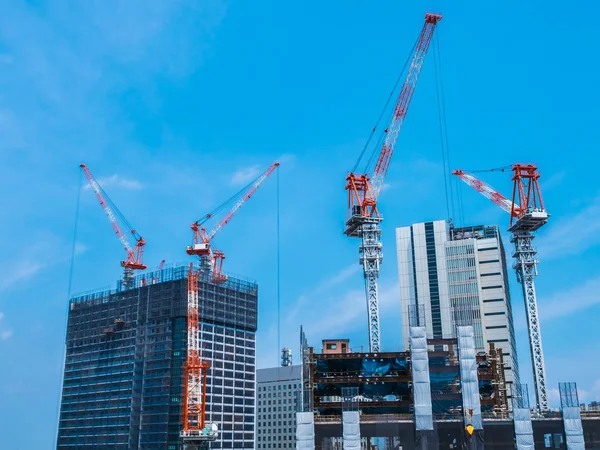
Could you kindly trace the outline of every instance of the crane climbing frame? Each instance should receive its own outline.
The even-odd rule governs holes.
[[[348,207],[350,214],[344,233],[348,236],[361,238],[359,263],[363,266],[368,311],[369,343],[371,352],[379,352],[381,347],[380,334],[378,283],[380,265],[383,260],[380,223],[383,219],[378,211],[377,203],[391,160],[403,122],[405,118],[437,23],[442,19],[441,15],[427,13],[425,17],[425,22],[416,45],[408,71],[394,110],[391,121],[385,132],[385,140],[372,174],[350,172],[346,179],[346,189],[348,193]]]
[[[537,266],[539,262],[536,258],[536,251],[532,244],[534,237],[534,232],[547,223],[549,216],[544,207],[538,180],[540,176],[536,166],[532,164],[513,164],[512,169],[513,192],[511,201],[485,183],[471,175],[461,170],[456,170],[452,173],[510,214],[510,226],[508,230],[512,235],[511,241],[515,247],[514,255],[515,261],[513,267],[516,271],[518,281],[522,287],[527,319],[537,405],[538,410],[545,411],[549,409],[545,365],[538,310],[537,298],[534,279],[537,274]]]

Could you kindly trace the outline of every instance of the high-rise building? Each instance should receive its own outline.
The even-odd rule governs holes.
[[[301,365],[286,366],[262,369],[257,369],[257,383],[258,387],[257,396],[256,449],[290,449],[295,448],[296,414],[298,398],[301,391]]]
[[[519,382],[519,374],[505,252],[500,234],[497,226],[452,227],[445,220],[413,224],[407,227],[396,228],[396,232],[402,318],[403,322],[402,336],[404,347],[408,348],[410,326],[425,326],[429,338],[454,338],[456,326],[473,325],[475,332],[475,343],[478,351],[487,351],[489,342],[502,349],[507,383]]]
[[[187,330],[187,267],[178,267],[145,274],[135,278],[135,288],[99,291],[70,298],[66,346],[66,354],[57,449],[159,449],[177,450],[181,448],[180,438],[183,388],[183,366],[186,360]],[[201,271],[199,278],[199,298],[202,356],[212,364],[208,376],[207,399],[207,420],[217,424],[220,432],[218,440],[210,445],[216,449],[245,449],[254,447],[255,399],[255,334],[257,326],[257,287],[255,283],[231,277],[223,284],[212,283],[208,274]]]

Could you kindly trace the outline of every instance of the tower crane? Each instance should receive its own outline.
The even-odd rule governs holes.
[[[95,178],[94,178],[89,169],[85,164],[80,164],[80,167],[83,171],[100,204],[109,220],[112,226],[114,231],[121,242],[126,252],[127,256],[125,260],[121,261],[121,265],[124,269],[123,282],[123,288],[127,290],[133,287],[134,270],[144,270],[148,267],[142,263],[142,258],[144,249],[145,241],[134,228],[111,200]],[[126,227],[135,242],[133,245],[121,229],[119,225],[119,221]]]
[[[269,168],[235,195],[206,215],[191,225],[193,232],[193,245],[187,247],[185,252],[189,255],[196,255],[200,257],[201,263],[201,267],[206,270],[212,271],[212,281],[216,283],[222,283],[227,281],[227,276],[223,274],[222,269],[223,260],[225,259],[225,253],[213,247],[212,241],[215,236],[233,217],[246,201],[250,199],[262,184],[279,166],[279,162],[274,162]],[[213,229],[209,232],[203,226],[208,220],[223,209],[232,204],[233,204],[227,214],[215,225]]]
[[[199,273],[191,262],[188,273],[187,358],[184,369],[183,414],[183,426],[181,432],[181,437],[184,444],[184,449],[194,449],[207,448],[209,442],[214,441],[219,433],[215,424],[206,424],[205,418],[206,412],[206,400],[207,374],[211,366],[210,362],[202,359],[199,336]],[[223,252],[213,248],[212,241],[214,237],[232,218],[245,202],[251,198],[261,185],[278,167],[279,163],[275,162],[268,169],[231,198],[199,220],[193,223],[191,227],[194,233],[194,244],[186,247],[186,254],[199,256],[201,260],[201,267],[206,270],[212,270],[211,280],[215,283],[224,283],[228,277],[222,273],[222,263],[225,257]],[[209,234],[203,226],[207,220],[232,203],[230,210],[217,224]]]
[[[535,258],[536,251],[532,245],[535,231],[547,223],[549,216],[544,206],[538,181],[540,176],[536,166],[532,164],[513,164],[512,169],[513,192],[511,201],[482,181],[477,179],[473,175],[462,170],[454,170],[453,174],[510,214],[510,225],[508,230],[512,235],[511,242],[516,246],[513,256],[515,260],[513,267],[516,271],[518,281],[522,287],[527,319],[537,404],[538,411],[548,411],[548,403],[545,367],[534,278],[537,274],[537,266],[539,261]]]
[[[437,23],[442,19],[441,15],[427,13],[425,17],[425,22],[414,50],[409,68],[395,107],[390,124],[385,131],[385,141],[380,151],[374,170],[370,173],[358,173],[352,170],[346,178],[345,188],[348,192],[348,200],[349,216],[344,233],[350,237],[356,237],[361,239],[359,263],[363,266],[368,313],[369,336],[370,352],[380,352],[380,333],[378,291],[377,281],[379,274],[379,267],[383,259],[380,224],[383,219],[379,212],[377,203],[398,137],[405,118]]]

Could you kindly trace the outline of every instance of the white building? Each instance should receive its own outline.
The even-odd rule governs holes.
[[[301,365],[290,366],[261,369],[257,370],[257,384],[258,388],[257,395],[256,450],[269,449],[295,449],[296,414],[299,392],[301,392]]]
[[[519,375],[505,253],[497,226],[452,228],[446,221],[436,221],[416,224],[396,229],[402,321],[402,336],[404,347],[408,348],[410,326],[425,326],[430,338],[454,338],[456,326],[473,324],[475,331],[477,351],[488,351],[488,343],[494,343],[497,348],[501,348],[504,358],[506,383],[519,382]]]

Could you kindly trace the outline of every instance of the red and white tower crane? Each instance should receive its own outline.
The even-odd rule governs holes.
[[[121,242],[127,254],[126,260],[121,261],[121,265],[124,269],[123,284],[123,289],[129,289],[133,287],[133,271],[138,270],[144,270],[148,267],[142,261],[145,242],[144,240],[111,200],[103,189],[91,173],[88,167],[84,164],[80,164],[80,167],[83,171],[98,200],[110,222],[117,236]],[[132,244],[119,225],[119,221],[126,227],[135,242]]]
[[[191,262],[189,267],[188,278],[188,312],[187,359],[184,367],[183,424],[181,435],[185,448],[190,450],[202,448],[207,448],[208,443],[216,439],[218,431],[215,424],[207,425],[205,420],[206,410],[206,395],[207,373],[211,366],[209,361],[203,360],[201,356],[199,333],[199,273]],[[212,270],[211,279],[213,283],[222,283],[227,281],[227,276],[222,273],[222,263],[225,257],[223,252],[213,248],[212,241],[215,236],[232,218],[245,202],[251,198],[261,185],[278,167],[279,163],[275,162],[263,173],[234,196],[201,219],[193,223],[191,227],[194,233],[194,244],[186,248],[187,254],[200,256],[201,262],[201,267],[206,270]],[[207,220],[232,203],[230,210],[217,224],[210,233],[202,226]]]
[[[193,231],[193,245],[186,248],[187,255],[196,255],[200,257],[201,261],[201,265],[203,269],[212,271],[212,281],[216,283],[222,283],[227,281],[227,276],[222,273],[222,265],[226,255],[221,251],[213,247],[212,242],[213,239],[233,217],[244,204],[251,198],[261,185],[279,166],[279,162],[274,162],[268,169],[248,185],[235,195],[199,220],[195,222],[190,226]],[[233,204],[227,214],[215,225],[213,229],[209,232],[203,226],[207,221],[220,211],[231,204]]]
[[[369,343],[371,352],[380,352],[380,330],[377,280],[379,273],[379,268],[383,257],[382,253],[381,232],[380,223],[383,219],[379,212],[377,203],[400,131],[405,118],[437,23],[442,19],[441,15],[427,13],[425,17],[425,22],[414,51],[407,75],[398,98],[389,127],[385,131],[385,140],[372,173],[359,173],[351,172],[346,179],[346,189],[348,193],[348,205],[350,216],[346,223],[346,228],[344,232],[347,236],[361,238],[362,242],[359,251],[360,257],[359,262],[363,267],[369,319]]]
[[[537,274],[537,266],[539,261],[535,258],[536,251],[532,245],[535,231],[547,223],[549,216],[544,206],[538,181],[540,176],[536,166],[531,164],[516,164],[512,166],[513,193],[512,202],[488,185],[462,170],[456,170],[452,173],[510,214],[510,225],[508,230],[512,235],[511,241],[516,247],[513,255],[515,259],[514,268],[522,287],[528,325],[529,337],[536,394],[537,408],[542,411],[548,410],[548,402],[545,366],[534,278]]]

